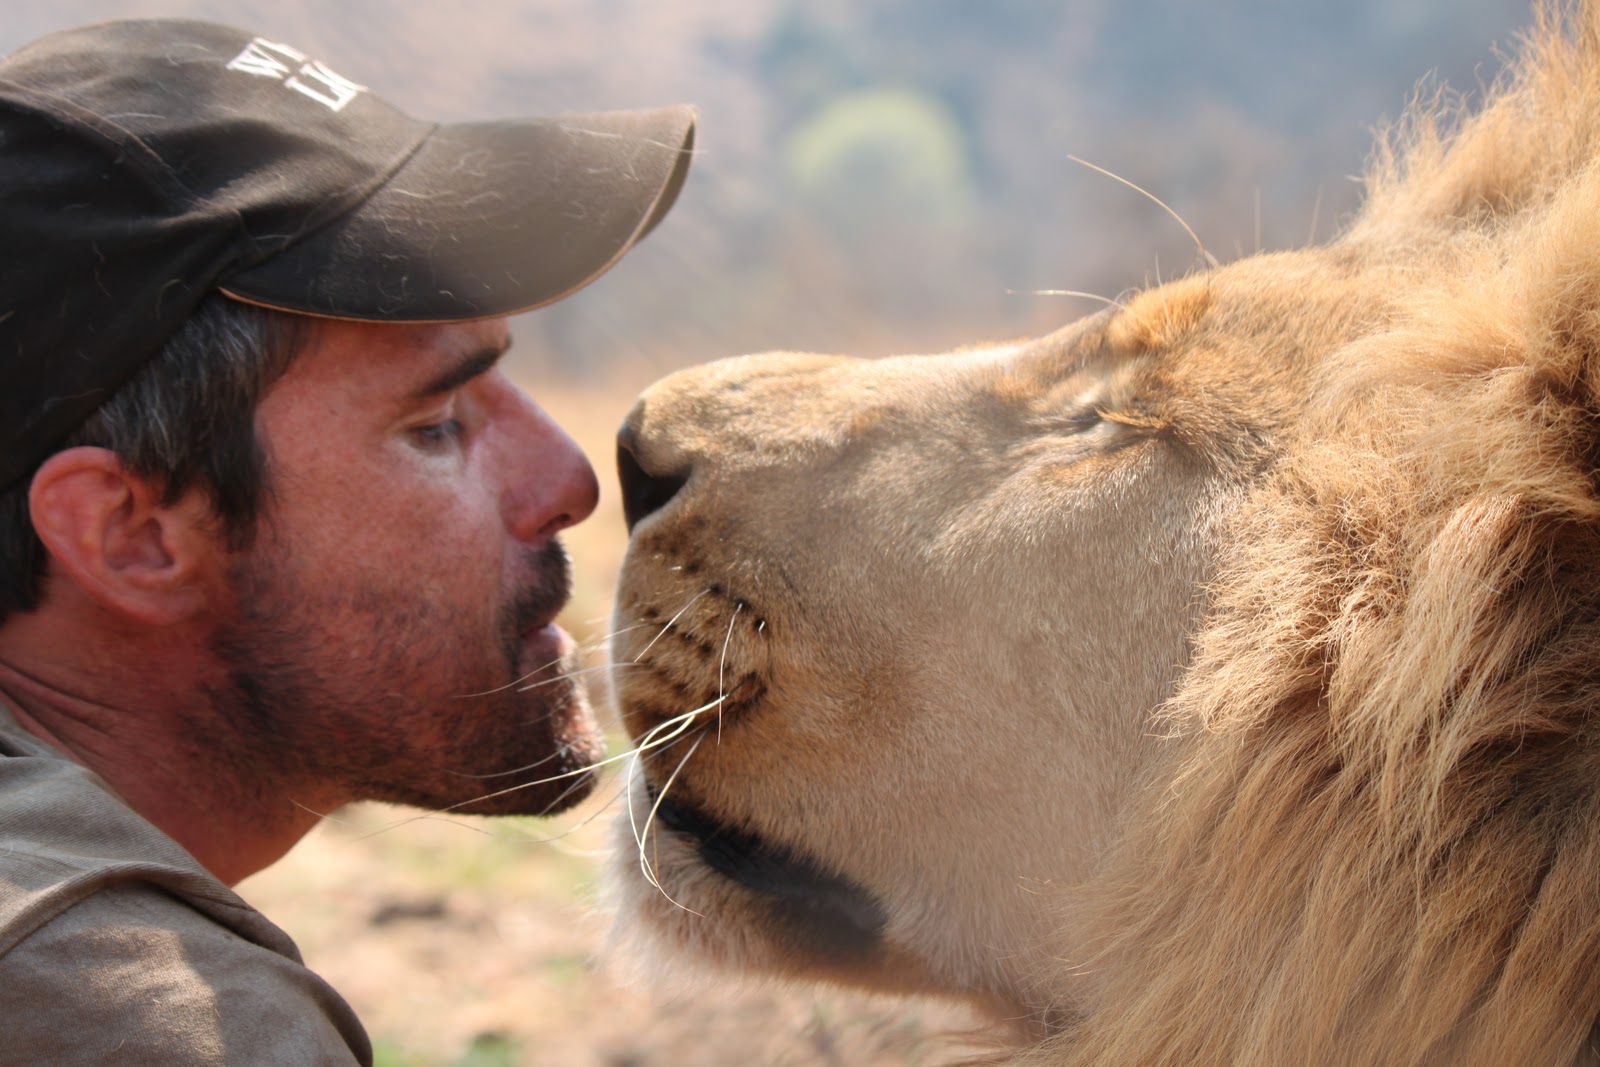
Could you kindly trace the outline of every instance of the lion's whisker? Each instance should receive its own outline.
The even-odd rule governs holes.
[[[696,708],[668,719],[647,731],[633,748],[619,754],[603,758],[570,771],[546,778],[509,787],[499,793],[491,793],[460,804],[467,804],[492,798],[514,790],[528,788],[580,776],[625,759],[636,752],[670,743],[688,729],[696,716],[718,706],[724,699],[720,697]],[[485,780],[526,772],[564,754],[567,748],[556,754],[534,763],[498,772],[473,775],[457,772],[458,777]],[[678,727],[669,736],[657,739],[656,734]]]
[[[437,819],[503,840],[511,840],[533,844],[541,844],[555,842],[590,824],[626,794],[627,788],[626,784],[617,790],[591,814],[559,833],[545,837],[536,838],[520,834],[504,834],[493,832],[477,825],[448,818],[445,814],[452,809],[419,812],[404,818],[394,820],[358,836],[355,840],[364,840],[399,829],[416,822]],[[643,760],[653,760],[665,754],[665,748],[684,731],[676,731],[671,736],[659,740],[648,746],[642,744],[616,757],[591,765],[595,768],[607,763],[641,754]],[[339,823],[340,817],[335,813],[320,813],[298,801],[291,799],[290,803],[308,813]],[[681,720],[690,719],[702,708],[667,721],[663,727],[675,724]],[[472,800],[461,803],[473,803],[488,797],[481,796]],[[645,747],[662,749],[660,751],[645,751]],[[466,777],[493,777],[492,776],[464,776]],[[497,772],[501,774],[516,772]],[[543,783],[525,783],[531,785]]]
[[[662,894],[665,899],[685,912],[704,918],[703,914],[684,905],[671,896],[660,883],[647,854],[648,848],[647,843],[661,805],[683,768],[696,752],[705,736],[703,732],[694,742],[658,792],[645,821],[643,835],[635,835],[639,845],[639,858],[642,872],[647,881]],[[630,797],[630,819],[632,815],[632,806]]]
[[[1007,295],[1042,296],[1066,296],[1093,300],[1109,306],[1121,309],[1126,306],[1119,300],[1084,291],[1061,289],[1042,289],[1026,290],[1006,289]]]
[[[464,807],[500,797],[522,790],[587,775],[605,766],[625,760],[635,760],[650,749],[668,745],[688,731],[697,715],[719,705],[722,698],[718,699],[662,722],[644,734],[636,745],[624,752],[585,765],[570,771],[479,795],[394,824],[386,829],[402,826],[416,819],[452,812]],[[548,758],[519,768],[485,775],[460,775],[466,777],[485,779],[519,773],[548,762]],[[569,794],[570,789],[560,794],[563,798]]]
[[[564,657],[559,657],[531,670],[502,685],[488,690],[459,694],[453,699],[474,699],[497,694],[513,689],[523,684],[527,679],[561,663]],[[551,681],[559,680],[565,675],[559,675]]]
[[[597,805],[593,812],[559,833],[543,837],[531,837],[524,835],[494,835],[501,839],[536,845],[555,843],[588,826],[601,816],[609,811],[614,804],[628,794],[628,786],[625,781],[620,788],[612,792],[609,797],[603,804]],[[643,760],[654,760],[665,754],[665,748],[643,754]]]
[[[521,686],[526,690],[606,668],[599,666],[566,672],[544,681],[523,686],[527,679],[561,663],[565,656],[558,657],[538,667],[531,669],[515,679],[493,689],[477,692],[458,694],[455,699],[470,699],[492,695]],[[616,637],[636,629],[644,628],[647,624],[640,622],[607,633],[577,647],[576,654],[585,656],[603,649]]]
[[[1184,229],[1196,246],[1200,254],[1211,268],[1216,269],[1221,265],[1205,247],[1196,233],[1176,210],[1152,193],[1129,180],[1076,156],[1068,155],[1070,160],[1128,187],[1146,197],[1164,210]]]
[[[635,623],[609,631],[579,646],[579,652],[585,655],[598,652],[603,652],[614,639],[624,634],[647,628],[651,625],[643,621]]]
[[[1254,253],[1260,253],[1262,249],[1262,199],[1261,188],[1257,185],[1254,195]]]
[[[543,838],[518,837],[517,840],[524,840],[530,844],[542,844],[555,842],[590,824],[602,815],[608,812],[617,801],[621,800],[628,794],[629,786],[625,779],[620,788],[612,792],[604,804],[598,805],[595,811],[561,833]],[[657,759],[666,754],[666,748],[661,749],[643,754],[641,762]]]
[[[704,589],[692,598],[662,626],[660,632],[634,657],[634,662],[638,663],[662,637],[669,632],[678,619],[701,598],[709,593],[711,589]]]
[[[630,762],[628,776],[630,780],[639,773],[640,757],[651,746],[657,735],[669,726],[676,725],[680,727],[658,743],[669,744],[676,740],[688,727],[694,716],[710,705],[706,705],[692,712],[684,713],[653,727],[642,736],[639,743],[626,755]],[[634,812],[631,795],[628,801],[630,824],[634,838],[642,853],[644,842]],[[647,863],[642,869],[648,879],[651,873]],[[715,703],[720,703],[720,698]]]
[[[602,664],[567,672],[552,678],[527,684],[519,687],[518,692],[525,692],[548,685],[596,673],[610,671],[614,666],[618,668],[637,667],[637,663],[626,663],[624,664]]]
[[[532,762],[502,771],[474,774],[445,768],[443,772],[457,778],[481,781],[523,773],[562,759],[571,753],[575,745],[569,742],[560,746],[548,755]],[[559,779],[553,778],[526,784],[533,785]],[[560,777],[565,777],[568,772],[564,772]],[[581,770],[569,773],[581,773]]]
[[[727,655],[735,622],[744,605],[740,603],[735,605],[735,609],[729,623],[719,663],[718,674],[718,686],[719,702],[726,699],[725,674],[725,668]],[[718,744],[720,744],[722,727],[722,708],[719,703],[717,718]]]
[[[645,840],[636,814],[631,783],[626,799],[630,830],[641,859],[640,870],[646,881],[659,890],[660,886],[644,856]],[[641,777],[639,769],[640,761],[639,749],[635,749],[630,755],[630,766],[626,776],[629,783]]]
[[[476,774],[448,769],[444,771],[456,778],[482,781],[524,773],[563,758],[571,752],[574,746],[570,743],[562,745],[548,755],[526,764],[500,771]],[[543,781],[552,781],[558,779],[547,779]],[[526,784],[543,784],[543,782]],[[580,771],[570,773],[581,773]]]

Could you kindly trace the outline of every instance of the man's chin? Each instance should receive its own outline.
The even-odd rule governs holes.
[[[548,816],[558,814],[575,806],[592,794],[599,779],[599,771],[589,764],[552,785],[543,781],[523,788],[510,787],[508,792],[485,795],[476,799],[449,805],[448,810],[454,814],[497,816]]]
[[[593,793],[601,775],[600,764],[604,757],[604,741],[583,689],[575,686],[560,701],[544,702],[535,733],[549,740],[513,769],[481,779],[483,792],[450,805],[451,812],[488,815],[553,815],[575,806]]]

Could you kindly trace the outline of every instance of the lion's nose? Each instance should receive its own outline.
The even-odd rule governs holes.
[[[666,504],[689,481],[689,473],[687,469],[658,473],[648,471],[639,458],[636,432],[630,422],[619,432],[617,446],[617,465],[625,520],[630,533],[637,523]]]

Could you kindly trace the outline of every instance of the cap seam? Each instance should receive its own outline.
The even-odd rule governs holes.
[[[225,279],[282,255],[299,242],[313,235],[354,211],[375,195],[420,151],[422,147],[440,128],[440,123],[426,123],[426,128],[411,146],[388,167],[375,175],[353,195],[329,201],[338,208],[330,207],[325,216],[315,211],[292,235],[288,235],[283,244],[264,256],[237,261],[233,269],[217,277],[212,287],[220,290]],[[261,240],[259,236],[249,235],[254,240]]]

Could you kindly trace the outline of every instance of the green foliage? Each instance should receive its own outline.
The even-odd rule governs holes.
[[[397,1044],[380,1040],[374,1042],[374,1067],[517,1067],[524,1062],[518,1041],[499,1033],[483,1033],[475,1036],[460,1056],[444,1061],[412,1052]]]
[[[454,1063],[451,1067],[515,1067],[522,1062],[517,1042],[503,1034],[485,1033],[475,1037],[465,1054]]]
[[[373,1050],[373,1067],[437,1067],[432,1060],[415,1055],[393,1042],[375,1040]]]
[[[787,181],[799,200],[796,209],[844,234],[860,236],[864,230],[905,225],[922,229],[953,226],[965,220],[975,200],[968,149],[963,131],[947,107],[930,94],[907,88],[874,88],[835,96],[790,135],[783,152]]]

